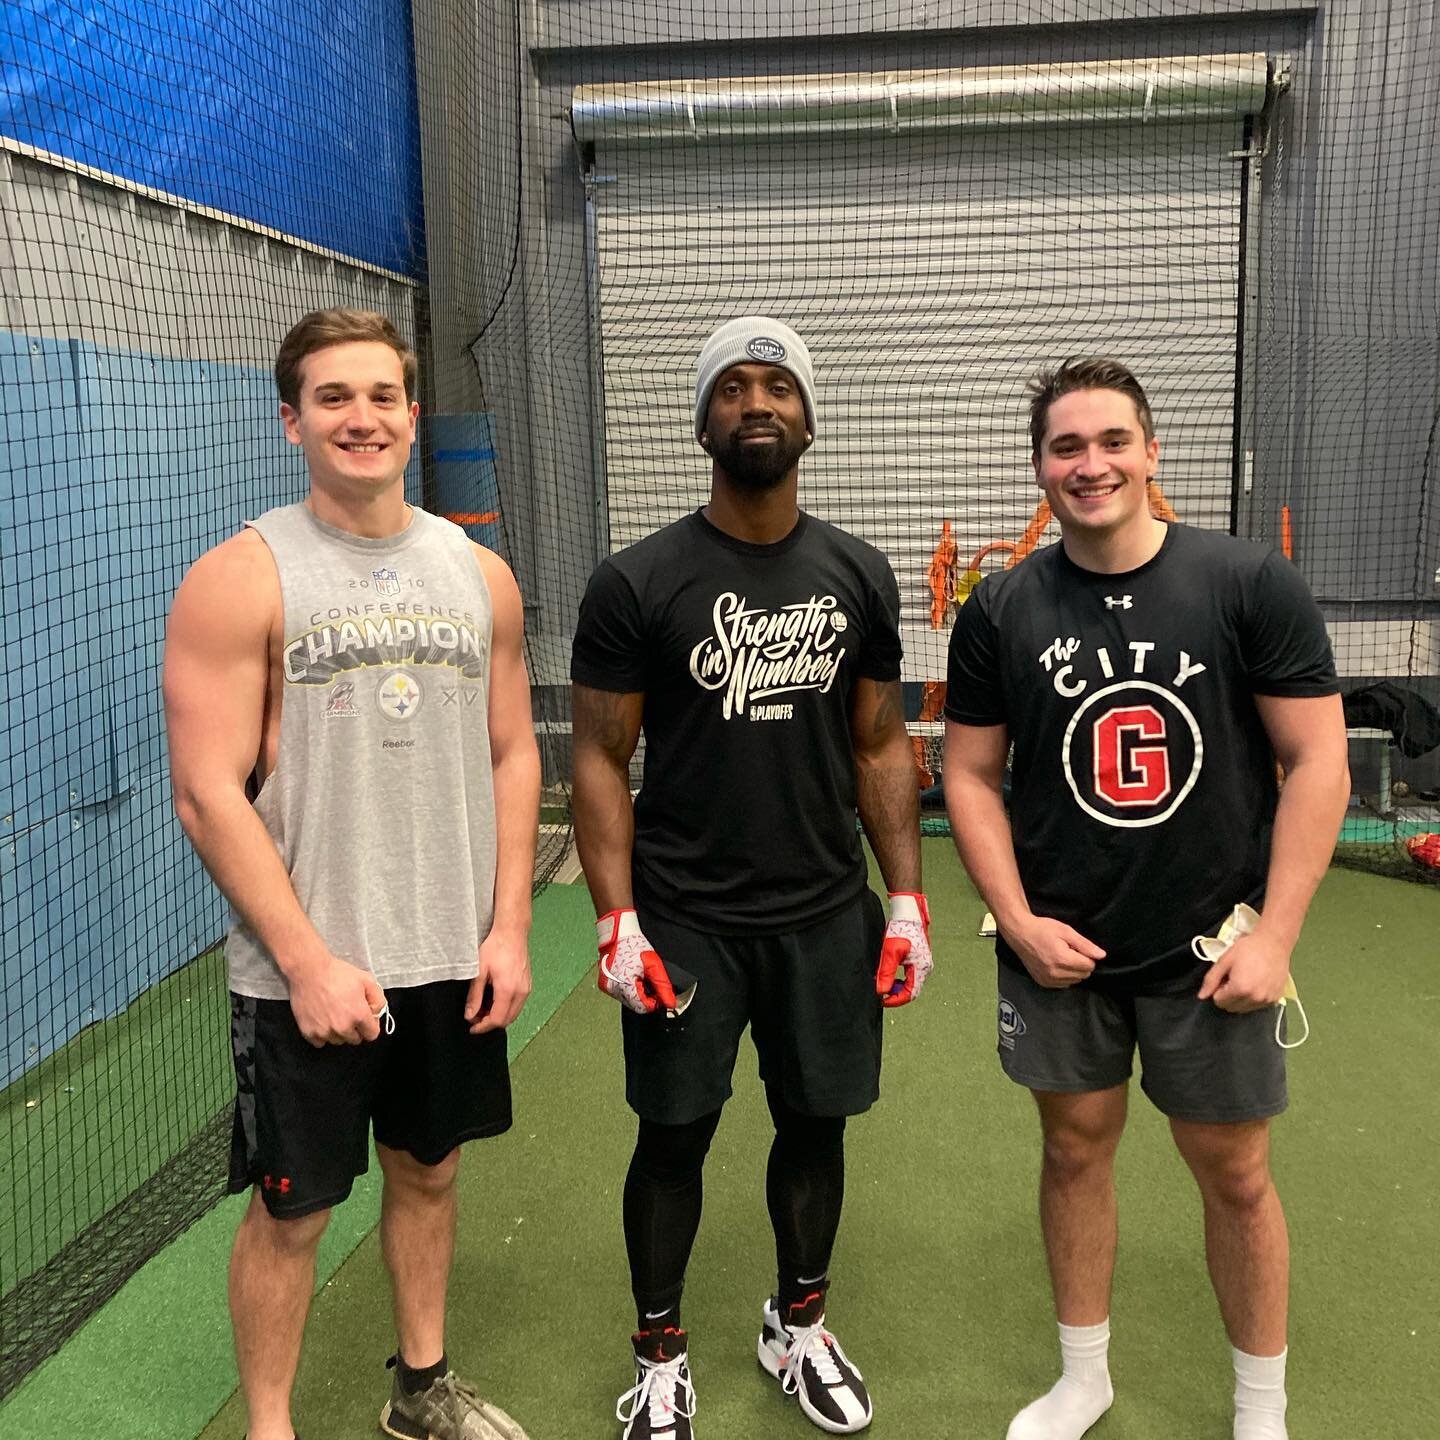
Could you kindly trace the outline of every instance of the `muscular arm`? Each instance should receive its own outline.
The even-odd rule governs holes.
[[[268,639],[281,605],[279,581],[270,552],[258,536],[244,532],[202,557],[190,570],[175,597],[167,628],[163,686],[174,804],[180,823],[215,882],[275,960],[290,987],[298,1022],[311,1043],[372,1038],[379,1032],[370,1011],[384,1001],[372,980],[350,966],[345,974],[300,906],[277,848],[246,794],[246,783],[259,762],[269,669]]]
[[[1030,918],[1030,910],[1017,869],[1009,820],[1004,808],[1002,786],[1009,737],[1004,725],[977,727],[946,720],[942,764],[944,794],[951,830],[960,858],[1001,932],[1007,935]]]
[[[572,686],[574,778],[572,798],[577,849],[597,914],[633,907],[631,871],[634,834],[633,805],[629,789],[628,766],[639,740],[644,694],[607,692],[576,683]]]
[[[1242,940],[1208,972],[1200,993],[1228,1010],[1243,1012],[1274,1003],[1282,995],[1289,972],[1290,958],[1314,892],[1328,867],[1348,802],[1349,782],[1346,733],[1340,696],[1282,697],[1255,695],[1255,704],[1285,777],[1273,828],[1263,917],[1256,933]]]
[[[943,756],[943,779],[947,810],[960,859],[996,920],[998,930],[1038,983],[1054,989],[1070,985],[1089,974],[1104,951],[1062,922],[1033,914],[1023,888],[1016,861],[1010,823],[1004,807],[1002,784],[1008,748],[1008,734],[1006,726],[967,726],[947,720]]]
[[[531,714],[530,690],[523,657],[523,603],[512,572],[496,554],[476,544],[475,551],[489,591],[493,615],[488,723],[495,805],[497,856],[494,917],[491,932],[481,946],[478,972],[465,1008],[475,1034],[507,1026],[517,1017],[531,989],[528,950],[532,886],[539,817],[540,763]],[[485,985],[491,988],[491,1009],[482,1015]]]
[[[911,743],[903,721],[900,681],[878,681],[862,677],[857,683],[851,706],[850,727],[855,759],[857,810],[889,892],[921,892],[922,888],[917,777]]]

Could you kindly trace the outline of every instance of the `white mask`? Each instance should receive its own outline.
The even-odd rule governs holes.
[[[1213,963],[1225,955],[1238,939],[1256,932],[1260,921],[1260,914],[1246,903],[1237,904],[1222,924],[1217,936],[1197,936],[1192,939],[1192,950],[1198,959]],[[1277,1005],[1275,1032],[1276,1043],[1284,1049],[1299,1048],[1309,1037],[1310,1027],[1292,975],[1287,974],[1285,989]],[[1299,1039],[1290,1043],[1281,1038],[1283,1013],[1287,1004],[1293,1000],[1304,1030]]]

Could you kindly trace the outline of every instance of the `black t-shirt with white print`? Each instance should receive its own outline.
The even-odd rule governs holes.
[[[1011,821],[1020,878],[1033,913],[1065,921],[1108,952],[1091,978],[1095,984],[1136,992],[1178,989],[1197,981],[1203,966],[1190,951],[1192,936],[1214,933],[1235,903],[1262,905],[1277,792],[1274,757],[1253,696],[1318,697],[1339,691],[1324,620],[1298,571],[1278,553],[1256,543],[1172,524],[1157,555],[1133,572],[1104,575],[1075,566],[1058,543],[981,582],[960,610],[950,640],[946,715],[963,725],[1006,725],[1013,744]],[[1002,938],[996,948],[1001,961],[1020,969],[1020,961]]]
[[[602,562],[589,580],[574,641],[570,676],[581,685],[614,692],[643,692],[644,777],[636,802],[633,878],[637,903],[679,924],[723,934],[781,933],[807,927],[855,900],[866,884],[866,868],[856,825],[854,757],[849,725],[852,692],[860,676],[887,682],[901,675],[897,582],[885,557],[871,546],[803,512],[790,535],[772,545],[749,544],[719,531],[697,511]]]

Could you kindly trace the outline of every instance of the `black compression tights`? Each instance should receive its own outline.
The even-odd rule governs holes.
[[[624,1189],[623,1220],[639,1327],[647,1329],[651,1318],[666,1312],[677,1318],[686,1267],[699,1225],[703,1197],[702,1168],[721,1113],[717,1111],[684,1125],[663,1125],[642,1120]],[[767,1170],[767,1202],[774,1230],[782,1289],[826,1272],[838,1226],[844,1190],[843,1119],[803,1116],[766,1090],[775,1129]]]
[[[775,1236],[780,1298],[786,1302],[803,1298],[801,1280],[822,1277],[827,1271],[839,1224],[844,1194],[844,1117],[813,1117],[791,1110],[774,1091],[767,1089],[767,1099],[775,1125],[766,1178],[767,1203]]]

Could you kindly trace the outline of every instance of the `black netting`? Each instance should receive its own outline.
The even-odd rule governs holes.
[[[568,647],[579,596],[595,560],[703,501],[709,468],[688,433],[692,364],[704,335],[732,314],[769,312],[796,326],[816,356],[821,426],[802,471],[802,504],[881,546],[902,582],[909,704],[922,783],[934,783],[945,631],[977,576],[1055,538],[1029,477],[1023,384],[1036,367],[1098,350],[1131,362],[1150,391],[1162,440],[1162,498],[1183,521],[1262,538],[1290,553],[1320,596],[1349,693],[1354,791],[1341,857],[1421,879],[1440,875],[1440,673],[1440,517],[1434,475],[1440,368],[1435,20],[1420,0],[1162,5],[1144,0],[849,0],[721,10],[672,0],[539,0],[166,7],[22,3],[6,7],[0,95],[4,642],[10,686],[0,758],[4,1087],[0,1115],[0,1390],[8,1387],[220,1188],[218,1141],[230,1095],[219,902],[171,817],[158,680],[165,612],[187,564],[253,513],[304,493],[304,468],[280,436],[269,369],[280,337],[305,310],[338,303],[384,310],[420,349],[424,422],[408,492],[505,554],[522,586],[547,788],[537,884],[561,864],[568,842]]]

